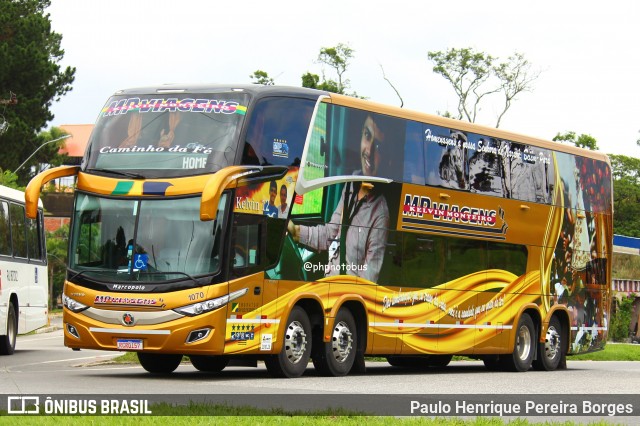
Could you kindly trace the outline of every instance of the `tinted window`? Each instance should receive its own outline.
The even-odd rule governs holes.
[[[282,98],[267,98],[258,102],[253,109],[247,130],[242,160],[242,164],[253,165],[290,165],[299,166],[302,153],[315,103],[310,99]]]

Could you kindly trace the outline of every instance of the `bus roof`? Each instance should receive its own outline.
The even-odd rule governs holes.
[[[344,95],[308,88],[288,86],[269,86],[254,84],[167,84],[163,85],[133,88],[115,91],[114,95],[132,95],[155,94],[164,96],[183,93],[213,93],[227,91],[243,91],[256,97],[271,96],[301,96],[313,99],[322,96],[328,97],[330,102],[338,105],[367,110],[396,117],[437,125],[458,130],[472,132],[501,139],[528,144],[548,149],[600,160],[610,164],[609,158],[605,153],[594,151],[513,132],[482,125],[402,108]]]
[[[240,91],[248,93],[255,96],[270,95],[284,95],[307,96],[311,98],[316,98],[321,95],[330,95],[329,92],[300,87],[286,86],[269,86],[253,84],[168,84],[164,85],[141,87],[118,90],[113,94],[118,96],[125,95],[131,95],[154,94],[165,96],[174,94],[189,93],[214,93],[228,91]]]
[[[590,158],[598,159],[610,164],[608,156],[600,151],[594,151],[517,133],[477,124],[397,107],[337,94],[332,93],[330,96],[333,103],[349,107],[369,110],[379,113],[432,124],[463,131],[471,132],[510,141],[528,144],[556,151],[564,152]]]
[[[25,204],[25,196],[24,192],[16,189],[0,185],[0,198],[7,199],[17,202],[21,204]],[[41,209],[43,206],[42,201],[39,199],[38,205]]]

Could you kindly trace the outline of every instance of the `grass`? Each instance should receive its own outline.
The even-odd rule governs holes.
[[[341,411],[328,411],[302,414],[298,412],[289,413],[278,410],[263,410],[250,407],[236,407],[224,405],[211,405],[190,403],[189,405],[179,406],[163,403],[150,405],[153,416],[47,416],[29,417],[31,416],[8,417],[0,413],[0,425],[30,424],[47,425],[73,425],[77,424],[116,425],[136,424],[137,426],[150,425],[184,425],[189,426],[219,424],[231,424],[235,426],[272,425],[276,426],[319,425],[357,425],[366,424],[370,426],[405,425],[414,426],[501,426],[506,424],[516,426],[526,426],[540,423],[531,423],[525,419],[517,419],[509,421],[496,417],[478,417],[474,419],[450,418],[431,418],[419,417],[403,418],[376,416],[363,416]],[[548,422],[544,425],[570,426],[578,424],[573,422]],[[588,425],[610,426],[611,422],[597,421]]]
[[[592,361],[640,361],[640,345],[636,344],[616,344],[608,343],[604,350],[596,352],[571,356],[569,357],[569,361],[574,360],[578,360],[583,361],[587,360]]]

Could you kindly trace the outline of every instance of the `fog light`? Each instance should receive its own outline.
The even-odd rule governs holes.
[[[74,326],[70,324],[66,324],[67,332],[73,336],[79,339],[80,338],[77,330]]]
[[[190,333],[186,341],[186,343],[193,343],[201,340],[204,339],[210,334],[211,330],[210,328],[205,328],[203,329],[195,330]]]

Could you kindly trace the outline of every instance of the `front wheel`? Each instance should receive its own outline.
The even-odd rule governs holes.
[[[505,370],[512,371],[522,372],[530,370],[535,353],[537,337],[533,321],[529,314],[523,313],[518,323],[515,342],[514,349],[511,355],[500,355],[500,361],[504,363]]]
[[[167,374],[172,372],[180,365],[183,356],[179,354],[161,354],[138,352],[137,355],[140,363],[144,369],[150,373],[159,374]]]
[[[320,342],[321,346],[316,350],[314,350],[313,361],[314,367],[320,374],[328,376],[344,376],[348,374],[353,366],[356,354],[357,342],[357,334],[355,321],[350,311],[344,308],[339,310],[335,320],[330,342]]]
[[[8,305],[7,326],[6,335],[0,335],[0,355],[12,355],[15,350],[17,333],[18,325],[17,316],[15,310],[14,304],[10,302]]]
[[[533,363],[534,369],[544,371],[552,371],[557,369],[563,356],[563,348],[564,342],[562,337],[563,333],[562,325],[557,317],[553,316],[550,321],[545,336],[545,341],[538,344],[538,352],[537,359]]]
[[[220,372],[227,366],[229,362],[229,358],[222,356],[189,355],[191,364],[198,370],[205,372]]]
[[[287,321],[287,327],[284,332],[282,349],[278,355],[271,356],[265,359],[265,364],[270,375],[277,377],[282,377],[293,378],[301,376],[305,371],[309,361],[311,352],[311,325],[307,314],[301,307],[295,306],[292,310]]]

